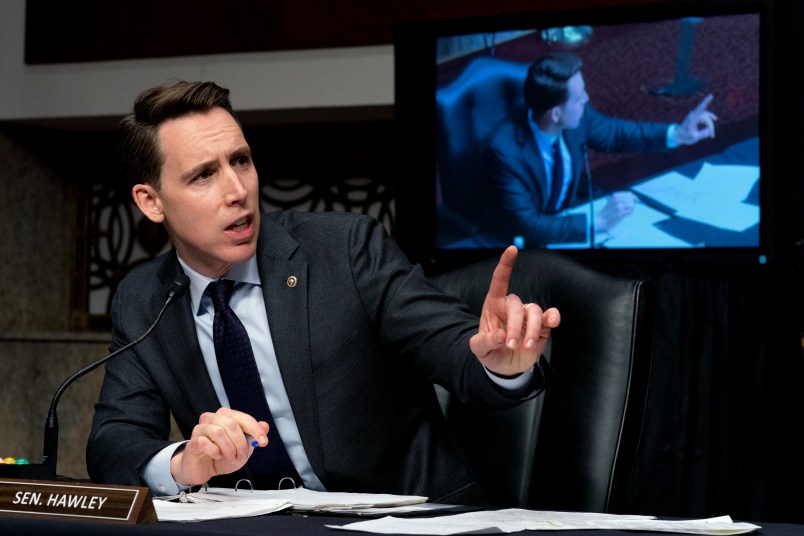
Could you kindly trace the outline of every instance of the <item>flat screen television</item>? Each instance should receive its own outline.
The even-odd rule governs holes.
[[[523,248],[553,248],[584,259],[766,263],[772,259],[773,187],[770,76],[770,32],[766,2],[730,0],[722,2],[670,3],[539,12],[398,25],[395,36],[395,123],[397,127],[400,177],[397,183],[397,239],[408,255],[431,271],[440,271],[495,254],[511,243]],[[579,56],[589,103],[599,114],[631,121],[677,124],[708,95],[713,95],[707,109],[717,115],[715,136],[690,145],[646,151],[608,152],[581,144],[582,153],[569,151],[570,165],[576,169],[576,199],[552,217],[582,220],[583,233],[566,240],[533,240],[504,214],[507,165],[497,165],[497,180],[491,180],[485,150],[489,133],[502,121],[518,117],[517,140],[516,180],[533,182],[515,193],[523,203],[529,190],[541,189],[536,169],[522,171],[522,162],[544,167],[532,132],[524,97],[524,81],[529,65],[542,55],[564,51]],[[608,201],[622,195],[636,201],[633,213],[602,233],[595,224]]]

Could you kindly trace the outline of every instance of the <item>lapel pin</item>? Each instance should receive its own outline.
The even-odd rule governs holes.
[[[297,285],[298,281],[297,277],[292,275],[287,278],[286,282],[288,287],[293,288]]]

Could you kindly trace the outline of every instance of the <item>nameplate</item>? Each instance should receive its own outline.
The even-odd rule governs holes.
[[[0,480],[0,516],[69,520],[110,523],[152,523],[158,521],[149,489],[142,487],[94,484],[88,483],[67,483],[55,481],[14,479],[16,480]]]

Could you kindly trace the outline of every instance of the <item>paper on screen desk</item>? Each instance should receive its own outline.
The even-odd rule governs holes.
[[[759,168],[755,166],[731,165],[714,165],[706,162],[695,177],[689,178],[677,172],[670,172],[632,187],[633,191],[658,202],[672,210],[674,215],[732,231],[741,232],[759,222],[759,206],[745,202],[759,178]]]

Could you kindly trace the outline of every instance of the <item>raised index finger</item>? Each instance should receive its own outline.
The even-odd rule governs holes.
[[[518,250],[516,246],[510,245],[503,253],[493,273],[488,295],[491,298],[504,298],[507,294],[512,271],[518,254]]]
[[[713,94],[708,94],[696,107],[694,110],[694,113],[699,114],[706,110],[706,109],[713,98]]]

